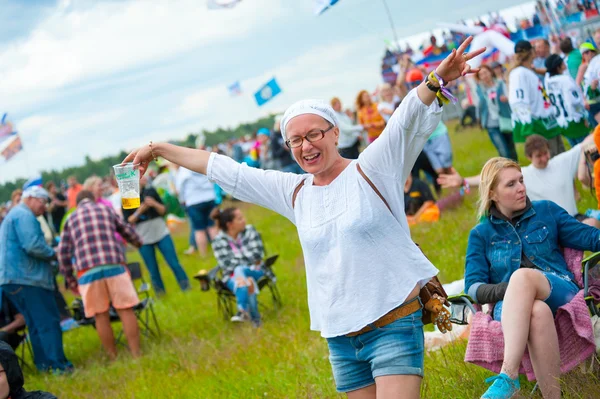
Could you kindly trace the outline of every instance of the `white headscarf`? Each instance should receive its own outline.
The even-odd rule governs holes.
[[[287,141],[286,132],[286,127],[290,120],[298,116],[306,114],[312,114],[320,116],[335,126],[338,126],[339,124],[336,114],[332,107],[327,103],[321,100],[312,100],[302,100],[295,103],[288,108],[281,119],[280,126],[281,133],[284,141]]]
[[[36,198],[46,200],[50,199],[49,198],[48,192],[43,188],[39,186],[31,186],[24,190],[21,198],[23,199],[28,198]]]

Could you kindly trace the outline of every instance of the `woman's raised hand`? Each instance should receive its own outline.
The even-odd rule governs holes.
[[[140,172],[140,176],[144,175],[148,167],[149,163],[153,160],[152,153],[150,146],[146,145],[135,150],[130,153],[121,163],[126,163],[131,162],[138,168]]]
[[[486,50],[486,48],[482,48],[471,51],[467,53],[465,50],[469,46],[473,39],[472,35],[464,41],[457,49],[452,50],[451,54],[443,60],[439,66],[436,69],[437,74],[447,83],[467,74],[478,72],[479,68],[473,68],[466,62],[481,54]]]

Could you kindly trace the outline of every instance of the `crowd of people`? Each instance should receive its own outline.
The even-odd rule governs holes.
[[[548,40],[516,42],[514,59],[504,65],[494,61],[472,71],[467,62],[484,50],[468,48],[470,38],[454,48],[448,57],[431,72],[400,55],[396,82],[382,84],[374,93],[362,89],[356,96],[354,109],[345,109],[337,96],[326,102],[306,100],[294,104],[269,127],[260,128],[255,134],[207,148],[201,140],[194,149],[152,142],[131,153],[123,162],[135,162],[141,171],[139,209],[123,209],[115,178],[91,176],[82,184],[71,176],[64,191],[56,181],[15,190],[0,222],[0,270],[2,339],[15,349],[26,326],[38,370],[63,373],[73,369],[63,350],[61,320],[71,320],[55,278],[60,271],[67,287],[82,298],[86,318],[94,318],[98,337],[111,360],[118,356],[109,311],[114,308],[121,319],[131,355],[140,356],[140,333],[133,309],[140,302],[126,267],[127,244],[137,249],[147,268],[156,296],[167,295],[155,252],[161,252],[182,291],[190,290],[190,280],[179,260],[165,215],[188,216],[190,230],[188,256],[208,257],[209,244],[219,265],[224,285],[235,294],[237,310],[231,321],[262,325],[256,297],[260,278],[277,278],[263,263],[265,253],[262,238],[237,207],[220,208],[223,194],[268,208],[288,218],[297,228],[305,259],[311,327],[326,339],[337,389],[351,397],[373,397],[382,393],[418,398],[424,370],[422,307],[418,292],[438,271],[411,240],[409,226],[439,220],[441,212],[458,203],[471,187],[479,186],[479,221],[468,238],[464,290],[476,303],[492,305],[492,318],[502,323],[505,339],[503,367],[482,398],[509,398],[519,390],[519,366],[527,347],[544,398],[560,398],[560,344],[553,321],[558,309],[573,300],[580,289],[562,257],[561,247],[600,252],[600,222],[595,211],[579,213],[576,180],[599,191],[599,160],[589,169],[600,142],[600,58],[595,43],[600,43],[600,29],[591,41],[576,45],[566,36],[555,49]],[[453,150],[446,125],[441,120],[442,109],[460,85],[473,88],[475,119],[487,133],[499,156],[488,160],[478,176],[463,178],[453,166]],[[523,143],[530,166],[519,166],[516,143]],[[442,188],[453,189],[441,198]]]

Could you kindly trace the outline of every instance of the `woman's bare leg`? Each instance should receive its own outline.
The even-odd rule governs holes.
[[[559,375],[560,377],[560,361],[558,337],[554,322],[554,317],[551,310],[545,302],[536,299],[533,304],[531,315],[528,347],[535,374],[541,390],[542,394],[545,399],[555,399],[561,397]]]
[[[376,377],[376,395],[377,399],[419,399],[422,377],[415,375],[391,375],[387,376]]]
[[[517,378],[520,364],[529,339],[533,305],[535,300],[544,300],[549,296],[550,290],[549,282],[541,272],[533,269],[522,268],[514,272],[510,279],[504,299],[502,310],[502,325],[505,343],[504,350],[504,360],[501,372],[513,379]]]
[[[375,399],[377,398],[376,393],[376,386],[377,385],[373,384],[372,385],[356,390],[349,392],[347,392],[347,398],[350,399]]]

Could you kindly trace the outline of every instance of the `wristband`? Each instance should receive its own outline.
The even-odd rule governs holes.
[[[439,90],[436,94],[439,100],[443,103],[448,103],[450,102],[455,103],[458,101],[456,97],[453,96],[449,89],[445,87],[447,83],[439,76],[434,69],[428,76],[428,80],[435,83],[439,84]]]
[[[427,88],[431,91],[437,94],[441,89],[440,86],[436,86],[430,82],[429,76],[428,75],[425,81]]]

